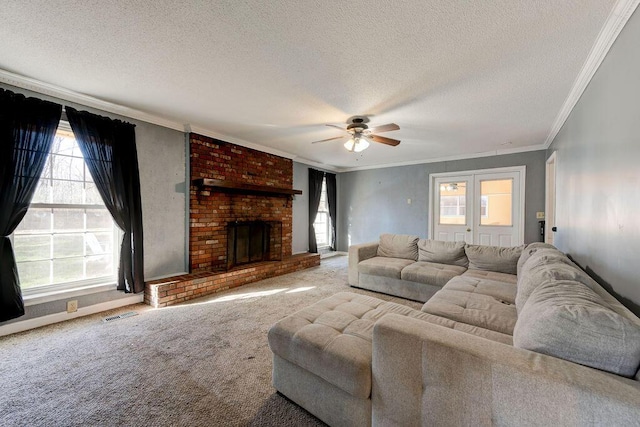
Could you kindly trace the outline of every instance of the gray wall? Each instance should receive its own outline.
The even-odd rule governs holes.
[[[555,244],[573,257],[575,261],[637,314],[640,314],[640,281],[638,277],[638,257],[640,251],[640,13],[637,9],[623,30],[553,143],[547,154],[557,151],[557,228]]]
[[[296,195],[293,201],[292,238],[292,253],[294,254],[307,252],[309,248],[308,229],[308,166],[301,163],[293,162],[293,189],[302,190],[303,195]]]
[[[186,242],[185,159],[186,141],[184,133],[155,125],[87,107],[38,93],[3,84],[0,87],[19,93],[55,102],[135,124],[136,139],[139,162],[143,216],[145,263],[145,279],[186,272]],[[64,311],[65,304],[53,301],[38,305],[26,306],[26,315],[15,320],[18,321]],[[80,308],[117,299],[131,295],[121,292],[107,291],[72,299],[78,299]]]
[[[412,234],[427,238],[428,226],[429,175],[435,173],[452,172],[526,165],[525,202],[525,242],[540,241],[536,211],[544,211],[545,150],[513,154],[415,165],[350,172],[340,174],[338,211],[339,222],[338,250],[348,250],[349,245],[378,240],[380,233],[391,233]],[[412,199],[412,203],[408,204],[406,199]]]

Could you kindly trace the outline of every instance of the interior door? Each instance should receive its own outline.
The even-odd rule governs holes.
[[[510,168],[506,170],[502,169],[498,172],[476,171],[461,175],[443,174],[432,179],[433,184],[432,215],[433,220],[431,232],[432,239],[448,241],[464,241],[468,243],[507,247],[521,245],[524,241],[523,228],[524,218],[523,214],[524,194],[524,168]]]
[[[462,175],[449,177],[436,178],[435,183],[434,224],[434,239],[446,241],[464,241],[468,243],[473,243],[472,229],[471,226],[473,217],[472,213],[467,207],[471,206],[473,202],[473,176],[469,175]]]
[[[556,227],[556,213],[555,215],[556,207],[556,153],[554,152],[549,158],[546,163],[546,187],[545,210],[545,243],[554,244],[555,231]]]

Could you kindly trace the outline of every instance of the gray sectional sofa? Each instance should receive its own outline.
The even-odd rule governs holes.
[[[517,263],[522,252],[523,246],[509,248],[479,245],[469,245],[462,242],[449,242],[425,239],[421,239],[416,236],[391,234],[382,234],[379,242],[354,245],[349,248],[349,270],[348,279],[351,286],[389,294],[418,301],[425,302],[453,278],[459,276],[491,279],[516,284]]]
[[[385,235],[378,245],[359,245],[350,250],[349,283],[419,300],[431,294],[421,310],[346,291],[322,300],[277,322],[267,334],[273,354],[273,383],[277,390],[332,426],[495,425],[637,425],[640,421],[640,320],[588,276],[563,253],[549,245],[536,243],[515,249],[425,241],[409,236]],[[420,261],[420,247],[432,253],[430,261]],[[444,284],[448,266],[461,266]],[[462,266],[461,247],[469,264]],[[405,272],[413,263],[425,263]],[[414,261],[403,257],[410,254],[416,255]],[[365,268],[352,269],[364,263]]]

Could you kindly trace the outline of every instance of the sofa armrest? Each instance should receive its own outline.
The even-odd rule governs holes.
[[[373,242],[371,243],[367,243],[350,246],[348,252],[348,283],[352,286],[358,286],[359,282],[358,265],[361,261],[377,256],[378,242]]]
[[[521,349],[423,321],[388,313],[375,324],[373,336],[372,387],[373,425],[387,426],[450,425],[633,425],[640,417],[640,382],[552,357]]]

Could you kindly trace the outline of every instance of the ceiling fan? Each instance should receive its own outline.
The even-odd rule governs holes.
[[[355,116],[347,121],[347,125],[346,129],[336,125],[328,124],[326,126],[334,127],[350,134],[311,142],[316,143],[325,142],[349,137],[349,140],[343,145],[349,152],[361,152],[370,146],[369,141],[376,142],[392,146],[397,146],[401,141],[396,139],[388,138],[374,134],[376,133],[392,131],[400,129],[398,125],[394,123],[369,128],[367,124],[370,120],[365,116]]]

